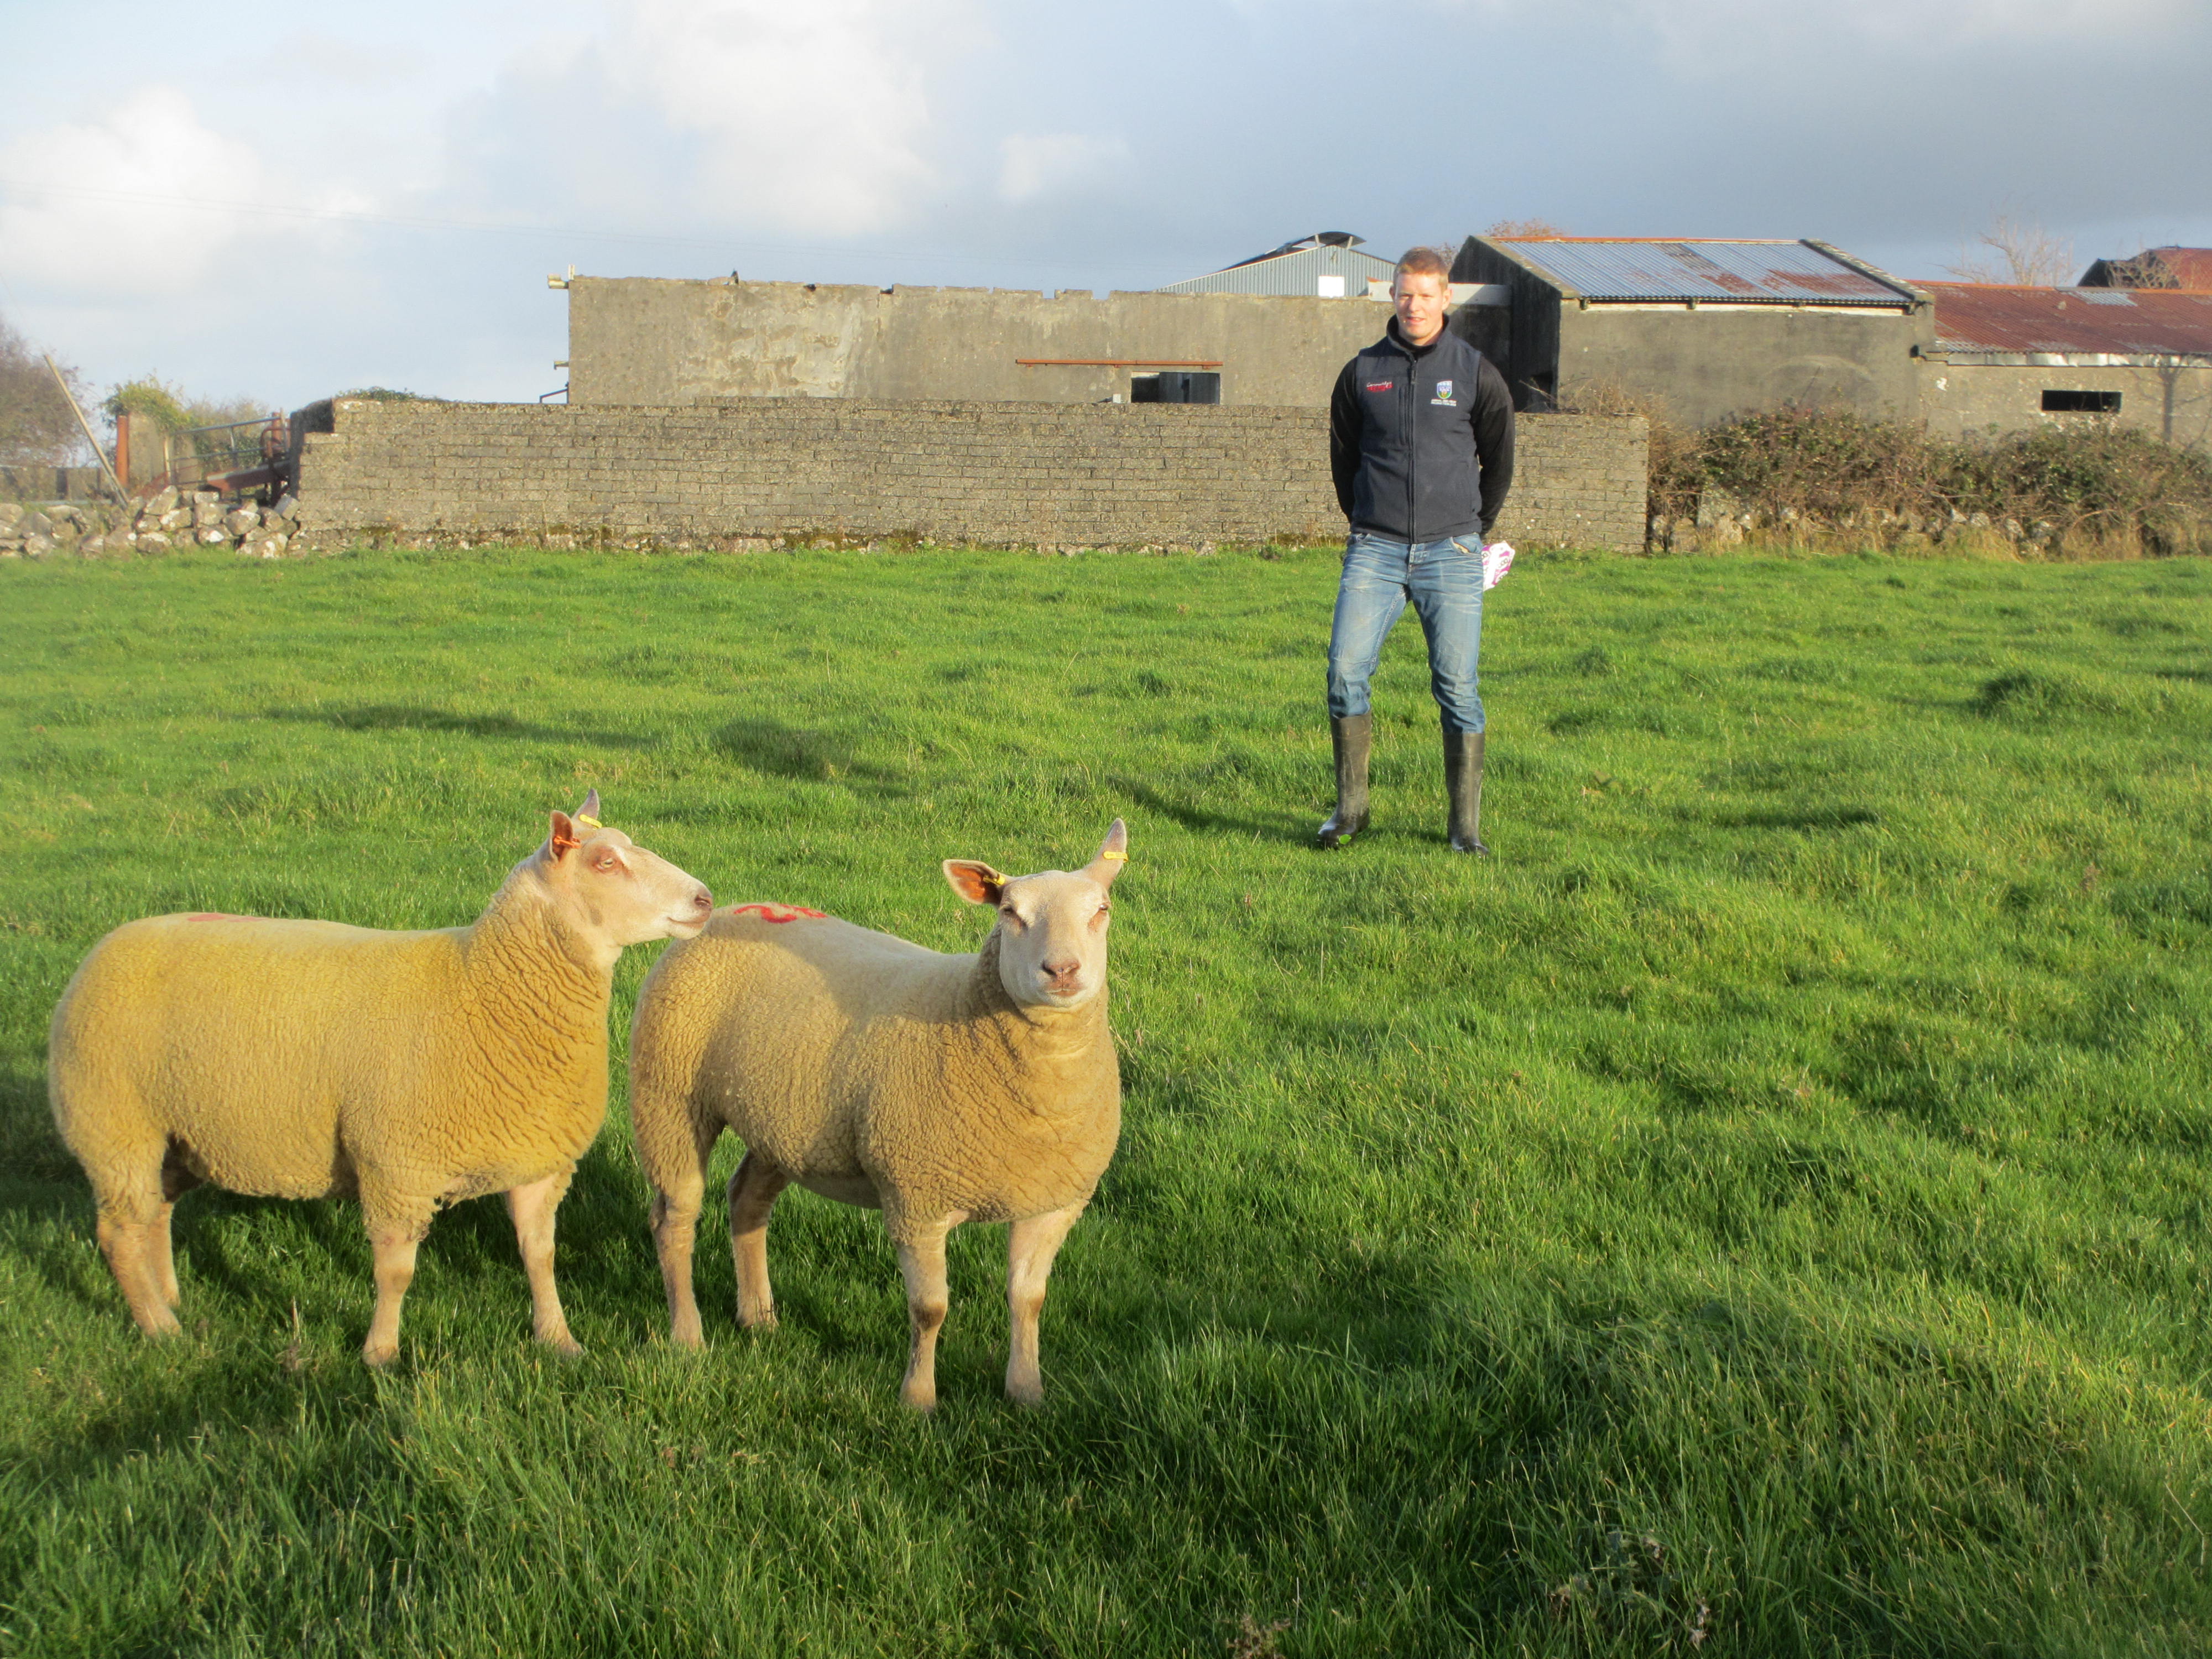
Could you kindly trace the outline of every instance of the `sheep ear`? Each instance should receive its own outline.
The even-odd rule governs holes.
[[[974,860],[945,860],[942,866],[948,881],[957,893],[971,903],[996,905],[1009,878],[987,864]]]
[[[552,859],[556,861],[580,844],[580,839],[574,823],[569,815],[556,810],[550,813],[548,849]]]
[[[1109,887],[1127,862],[1127,835],[1124,821],[1117,817],[1110,825],[1098,854],[1082,873],[1103,887]]]
[[[590,789],[585,800],[576,810],[573,817],[596,823],[601,816],[599,798],[595,787]]]

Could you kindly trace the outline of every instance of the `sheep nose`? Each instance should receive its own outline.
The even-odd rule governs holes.
[[[1050,960],[1041,964],[1041,970],[1057,988],[1066,988],[1073,985],[1080,975],[1081,966],[1079,960],[1070,959],[1055,962]]]
[[[710,890],[702,884],[696,890],[691,901],[694,908],[702,913],[710,912],[713,907],[713,901]]]

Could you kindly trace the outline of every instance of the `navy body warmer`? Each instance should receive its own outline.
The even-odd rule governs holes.
[[[1504,379],[1478,349],[1447,330],[1424,348],[1407,345],[1393,318],[1383,338],[1355,356],[1340,375],[1331,402],[1331,464],[1339,501],[1352,527],[1417,544],[1491,532],[1510,489],[1513,467],[1513,409]]]

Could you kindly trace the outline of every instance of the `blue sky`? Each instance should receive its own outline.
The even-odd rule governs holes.
[[[2001,211],[2071,240],[2076,263],[2157,242],[2212,243],[2212,6],[2192,0],[1194,0],[1039,5],[971,0],[388,1],[373,8],[0,0],[9,91],[0,105],[0,312],[99,386],[151,371],[199,396],[253,396],[275,408],[365,383],[463,398],[532,398],[561,385],[567,316],[548,271],[1039,288],[1147,288],[1217,267],[1315,228],[1351,229],[1386,254],[1532,216],[1582,234],[1820,236],[1905,276],[1936,276]]]

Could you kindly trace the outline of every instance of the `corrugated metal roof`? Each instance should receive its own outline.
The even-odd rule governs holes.
[[[2180,288],[2186,290],[2212,290],[2212,248],[2166,246],[2148,251],[2173,274]]]
[[[1497,238],[1495,241],[1589,301],[1599,302],[1668,301],[1910,307],[1911,296],[1802,241],[1558,238]]]
[[[1370,276],[1390,276],[1395,273],[1395,263],[1344,246],[1323,245],[1249,260],[1220,271],[1165,285],[1158,292],[1189,294],[1209,293],[1314,296],[1322,292],[1322,278],[1331,276],[1341,281],[1340,297],[1365,297]]]
[[[2147,289],[2056,288],[1930,283],[1923,285],[1933,295],[1938,347],[1955,354],[2003,353],[2135,356],[2212,356],[2212,293]]]

